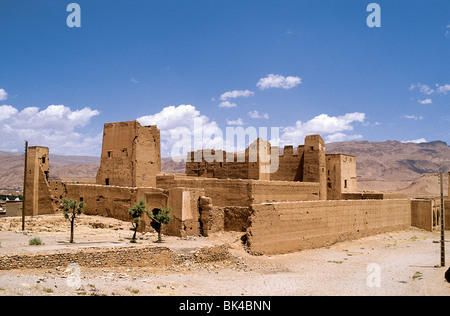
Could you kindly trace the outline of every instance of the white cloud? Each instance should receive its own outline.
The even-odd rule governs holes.
[[[439,94],[444,94],[446,95],[450,90],[450,84],[446,84],[442,85],[436,84],[434,89],[427,85],[419,83],[415,83],[417,84],[412,84],[410,87],[410,91],[414,90],[417,88],[422,93],[426,95]],[[432,101],[430,99],[426,99],[428,102],[428,100]],[[425,103],[428,104],[430,103]]]
[[[153,115],[144,116],[137,119],[142,125],[157,125],[160,130],[161,136],[161,152],[164,157],[170,157],[185,156],[188,151],[203,149],[222,149],[224,143],[223,138],[223,134],[217,123],[211,120],[207,116],[203,115],[192,105],[179,105],[178,107],[172,106],[165,107],[162,111]]]
[[[427,95],[430,95],[434,93],[434,90],[430,87],[427,85],[419,83],[415,83],[417,84],[412,84],[410,87],[410,91],[415,90],[417,88],[419,89],[421,93],[423,93]]]
[[[244,123],[242,119],[240,118],[236,119],[238,120],[227,120],[227,124],[230,125],[235,125],[240,126],[244,125]]]
[[[302,82],[301,78],[297,77],[289,76],[290,77],[285,77],[281,75],[280,75],[271,74],[264,78],[261,78],[257,84],[257,88],[258,87],[262,90],[268,89],[271,88],[276,88],[291,89],[301,84]]]
[[[86,108],[81,110],[73,111],[68,107],[61,105],[52,105],[43,110],[36,107],[29,107],[19,112],[18,110],[10,106],[0,106],[0,130],[2,137],[2,141],[0,144],[0,149],[9,151],[18,149],[23,147],[23,141],[28,140],[31,146],[37,145],[49,147],[52,153],[70,155],[100,155],[102,134],[101,133],[96,136],[86,135],[77,132],[77,128],[82,128],[88,125],[93,117],[99,115],[99,111]]]
[[[141,82],[137,80],[138,79],[132,78],[129,80],[133,83],[138,84]]]
[[[416,120],[423,120],[423,116],[420,116],[418,117],[414,115],[405,115],[404,118],[414,120],[418,121]]]
[[[423,143],[427,143],[427,140],[425,138],[421,138],[419,139],[407,141],[402,141],[402,143],[413,143],[418,144]]]
[[[248,113],[249,116],[254,119],[269,119],[269,115],[267,113],[260,115],[258,111],[256,110],[254,111],[252,111]]]
[[[294,126],[285,127],[281,129],[281,143],[294,145],[303,143],[305,136],[313,134],[320,134],[328,142],[345,141],[350,140],[361,139],[363,135],[350,135],[343,133],[346,131],[353,131],[355,123],[363,123],[365,120],[365,113],[350,113],[342,116],[334,117],[324,114],[318,116],[306,122],[299,121],[298,120]]]
[[[9,118],[18,113],[18,110],[11,106],[7,105],[2,105],[4,106],[0,106],[0,122],[3,120],[9,119]]]
[[[233,99],[241,97],[247,98],[251,96],[253,96],[256,94],[252,91],[248,90],[233,90],[235,91],[230,91],[225,93],[221,95],[220,100],[225,101],[226,101],[229,99]]]
[[[450,90],[450,84],[446,84],[442,86],[436,85],[437,88],[436,89],[437,93],[447,94]]]
[[[418,100],[419,103],[423,105],[431,104],[433,103],[432,99],[428,98],[423,100]]]
[[[225,102],[221,102],[219,105],[219,107],[224,108],[232,108],[237,107],[237,104],[235,103],[233,103],[229,101],[223,101]]]
[[[3,101],[7,99],[8,98],[8,94],[4,89],[0,89],[0,101]]]

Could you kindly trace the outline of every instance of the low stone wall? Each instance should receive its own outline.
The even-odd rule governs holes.
[[[38,268],[48,269],[60,267],[65,268],[70,264],[77,264],[82,267],[117,267],[121,266],[140,267],[167,265],[173,264],[175,260],[175,255],[170,249],[162,247],[149,247],[135,248],[128,247],[123,249],[86,250],[80,250],[76,252],[65,252],[42,254],[8,255],[0,256],[0,270],[25,269],[40,269]]]
[[[211,263],[229,260],[233,261],[235,258],[230,255],[228,247],[224,245],[210,247],[205,247],[194,250],[188,254],[182,252],[178,253],[166,247],[144,246],[113,248],[89,249],[67,252],[35,254],[7,255],[0,256],[0,270],[27,269],[43,269],[66,268],[71,264],[77,264],[81,267],[99,268],[106,267],[164,267],[182,264],[187,261],[194,263]]]
[[[328,246],[340,241],[350,240],[381,233],[406,229],[411,226],[411,202],[407,200],[363,200],[361,201],[321,201],[262,204],[252,205],[246,237],[246,243],[251,253],[264,254],[281,254]]]

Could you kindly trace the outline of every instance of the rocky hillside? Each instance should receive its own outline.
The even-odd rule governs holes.
[[[333,143],[327,145],[327,153],[343,153],[353,155],[357,157],[357,165],[358,175],[361,180],[411,181],[416,180],[424,174],[443,172],[450,171],[450,147],[444,142],[434,142],[418,144],[408,143],[407,144],[396,141],[378,142],[355,141],[351,142]]]

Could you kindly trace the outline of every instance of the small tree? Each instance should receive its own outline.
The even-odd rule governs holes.
[[[152,226],[158,233],[158,241],[156,242],[162,242],[161,233],[163,224],[164,225],[166,225],[170,223],[173,219],[173,217],[169,215],[171,211],[172,211],[170,207],[166,207],[162,209],[155,209],[148,215],[151,217],[152,221]]]
[[[79,202],[75,200],[71,199],[69,200],[65,198],[63,200],[63,214],[66,220],[70,221],[71,226],[70,237],[70,243],[74,243],[74,223],[77,216],[81,215],[85,206],[85,204],[83,201]]]
[[[129,211],[130,216],[131,216],[133,228],[134,233],[132,238],[131,243],[136,243],[136,237],[137,231],[140,225],[141,217],[146,213],[147,213],[145,202],[142,198],[139,203],[135,204]]]

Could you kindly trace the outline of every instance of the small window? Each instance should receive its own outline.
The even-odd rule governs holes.
[[[80,197],[79,201],[82,202],[84,202],[84,198],[82,197]]]
[[[112,156],[112,151],[108,151],[107,154],[108,158],[111,158]]]
[[[42,164],[45,164],[46,162],[46,157],[42,157]]]
[[[110,180],[111,179],[107,178],[105,180],[105,185],[109,186],[110,184]]]
[[[347,189],[348,187],[348,180],[345,180],[344,183],[344,188]]]

